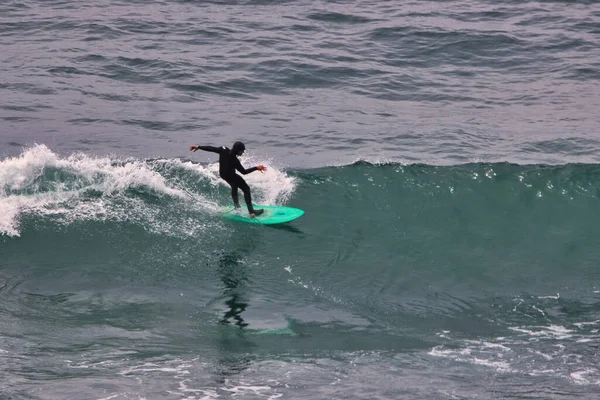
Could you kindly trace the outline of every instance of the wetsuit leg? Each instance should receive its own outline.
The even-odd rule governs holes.
[[[235,207],[238,208],[240,207],[239,203],[238,192],[238,186],[234,179],[225,179],[225,180],[231,187],[231,194],[233,202]]]
[[[254,213],[254,210],[252,204],[250,188],[242,177],[236,174],[225,179],[232,188],[232,198],[236,207],[239,207],[238,192],[238,188],[242,190],[244,194],[244,199],[248,208],[249,213]]]
[[[234,180],[239,188],[243,191],[244,195],[244,199],[248,209],[249,213],[254,213],[254,211],[251,198],[251,192],[249,187],[244,179],[240,176],[236,174]]]

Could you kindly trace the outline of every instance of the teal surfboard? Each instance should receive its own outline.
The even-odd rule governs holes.
[[[255,224],[261,224],[265,225],[286,223],[294,220],[300,217],[304,214],[303,210],[296,208],[281,206],[269,206],[253,205],[257,209],[264,209],[264,213],[257,217],[251,218],[248,213],[245,206],[238,210],[232,207],[228,208],[223,214],[225,218],[237,221]]]

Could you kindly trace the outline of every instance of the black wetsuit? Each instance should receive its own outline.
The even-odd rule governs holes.
[[[236,174],[236,170],[245,175],[255,171],[259,168],[255,167],[245,169],[237,157],[237,152],[226,147],[198,146],[198,149],[219,154],[219,171],[220,177],[226,181],[231,186],[232,190],[231,194],[235,207],[239,207],[238,192],[238,188],[242,190],[244,194],[244,197],[249,213],[255,213],[252,204],[250,188],[245,181],[240,175]]]

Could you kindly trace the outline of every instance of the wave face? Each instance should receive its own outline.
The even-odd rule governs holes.
[[[14,382],[4,394],[32,394],[35,386],[25,380],[61,375],[49,393],[69,393],[89,381],[89,372],[114,385],[109,396],[128,391],[143,396],[164,389],[198,398],[236,393],[245,397],[289,395],[308,393],[314,397],[326,396],[322,385],[338,385],[332,393],[364,395],[370,390],[380,397],[405,390],[432,398],[465,397],[500,389],[517,397],[546,396],[561,391],[584,397],[595,393],[600,382],[596,344],[600,338],[600,285],[597,279],[599,223],[600,166],[581,164],[557,166],[482,163],[448,166],[355,163],[350,165],[284,172],[262,160],[245,159],[244,164],[267,163],[269,171],[246,176],[258,204],[284,204],[306,209],[306,215],[291,224],[274,227],[255,226],[227,221],[218,212],[230,204],[229,189],[218,179],[217,164],[204,165],[181,159],[143,159],[97,158],[80,153],[62,157],[41,144],[0,162],[0,289],[1,354],[7,355],[1,377]],[[457,373],[481,378],[466,383],[456,379]],[[91,385],[85,394],[105,393]]]

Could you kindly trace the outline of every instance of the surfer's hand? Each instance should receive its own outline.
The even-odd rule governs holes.
[[[259,165],[255,168],[258,168],[256,169],[264,173],[267,169],[266,167],[262,165]]]
[[[189,150],[195,152],[197,151],[199,147],[196,145],[192,145]]]

